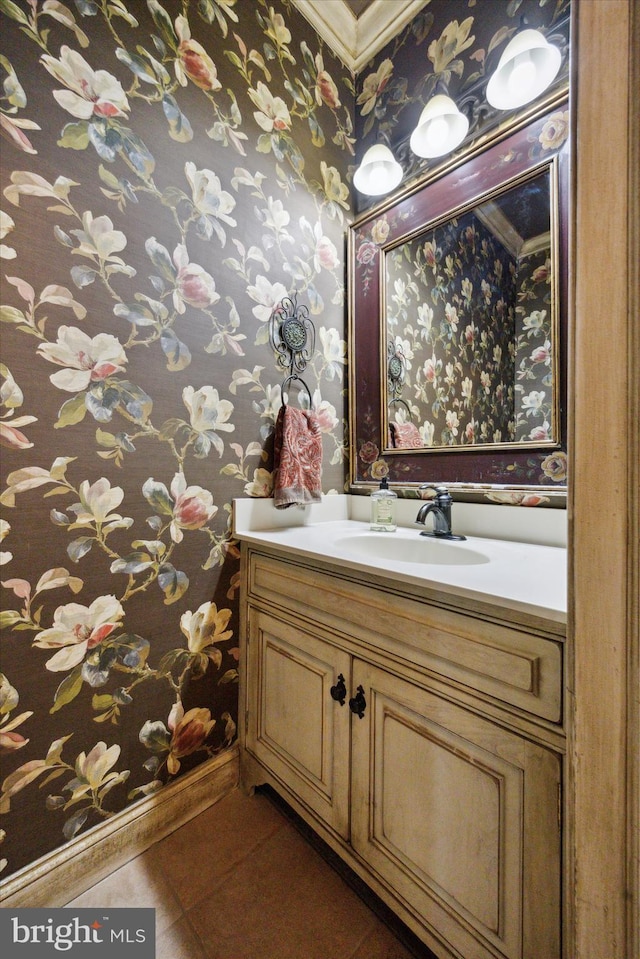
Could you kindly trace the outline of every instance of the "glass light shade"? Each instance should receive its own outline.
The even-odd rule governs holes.
[[[372,196],[384,194],[394,189],[402,181],[403,171],[401,165],[396,161],[389,147],[383,144],[376,144],[368,149],[354,175],[353,182],[357,190],[363,194]]]
[[[561,65],[561,54],[557,47],[550,44],[538,30],[526,29],[514,37],[506,47],[495,72],[489,80],[486,93],[488,102],[497,109],[506,110],[516,108],[530,102],[543,93],[556,77]]]
[[[410,147],[415,154],[424,158],[431,158],[441,156],[450,152],[462,142],[468,131],[469,122],[466,116],[460,112],[452,99],[445,95],[439,94],[432,98],[423,109],[419,122],[410,139]]]

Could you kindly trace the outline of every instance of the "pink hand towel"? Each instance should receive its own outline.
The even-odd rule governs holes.
[[[416,425],[411,423],[400,424],[390,423],[391,444],[394,448],[405,449],[423,448],[424,444]]]
[[[321,501],[322,441],[318,419],[314,412],[283,405],[280,409],[276,422],[274,442],[274,504],[276,508],[283,509],[295,505],[302,505]]]

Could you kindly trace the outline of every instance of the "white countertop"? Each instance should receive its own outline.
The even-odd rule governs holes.
[[[567,593],[566,548],[470,536],[463,542],[441,541],[420,537],[420,528],[401,527],[390,533],[371,533],[368,523],[342,518],[296,525],[253,529],[237,525],[234,532],[237,538],[257,546],[275,548],[294,557],[323,561],[355,571],[378,574],[395,581],[436,589],[451,596],[495,604],[562,624],[566,623]],[[422,545],[433,562],[405,561],[404,554],[419,558]],[[376,550],[397,553],[398,558],[376,558]],[[458,564],[451,550],[460,551],[469,562]],[[438,549],[442,545],[444,562],[439,562]],[[387,537],[395,541],[392,546],[380,540]]]

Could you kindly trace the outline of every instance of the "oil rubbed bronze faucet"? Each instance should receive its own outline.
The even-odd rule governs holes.
[[[433,513],[434,522],[433,531],[423,530],[419,535],[443,539],[460,541],[465,540],[465,536],[453,534],[451,530],[451,514],[452,498],[447,488],[443,486],[433,486],[429,484],[424,484],[419,489],[434,489],[436,494],[435,500],[421,506],[415,522],[424,525],[429,514]]]

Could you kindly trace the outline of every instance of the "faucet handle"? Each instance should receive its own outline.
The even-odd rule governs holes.
[[[423,484],[418,489],[431,489],[435,491],[436,495],[436,502],[440,505],[448,505],[453,501],[447,487],[441,485]]]

